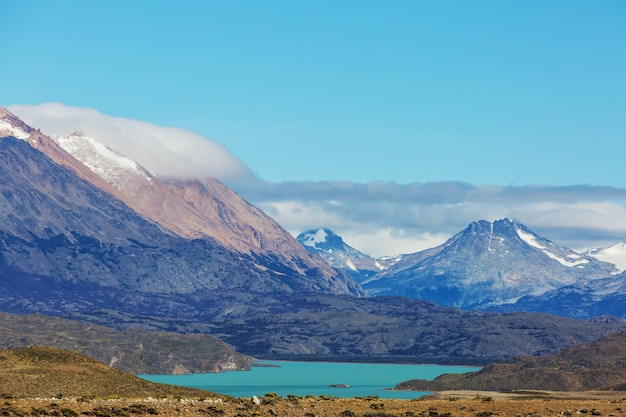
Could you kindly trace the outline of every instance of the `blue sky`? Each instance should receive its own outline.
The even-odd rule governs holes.
[[[95,109],[103,114],[165,126],[180,127],[220,142],[259,178],[275,186],[284,182],[299,183],[302,196],[317,182],[364,184],[380,181],[386,184],[440,183],[441,189],[458,182],[477,187],[519,187],[553,196],[535,205],[565,204],[561,194],[550,194],[546,189],[584,185],[596,193],[598,185],[626,189],[623,165],[626,143],[626,1],[188,1],[0,1],[0,43],[4,60],[0,74],[1,106],[53,103]],[[433,212],[449,210],[449,205],[462,205],[465,211],[453,220],[412,207],[404,223],[424,223],[420,230],[377,224],[398,236],[435,234],[448,236],[469,220],[512,215],[546,233],[569,227],[550,218],[542,222],[536,211],[520,214],[513,209],[519,202],[468,210],[469,201],[462,199],[452,202],[439,201]],[[590,194],[569,204],[613,205],[614,211],[592,209],[594,216],[616,216],[612,226],[573,225],[583,231],[611,232],[609,240],[626,235],[626,218],[622,218],[624,195]],[[289,230],[345,222],[336,218],[307,223],[291,219],[301,213],[284,197],[279,206],[255,190],[242,187],[242,194],[284,222]],[[431,222],[438,230],[425,230]]]

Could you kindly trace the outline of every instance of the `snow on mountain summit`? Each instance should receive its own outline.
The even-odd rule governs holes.
[[[564,266],[571,267],[580,267],[590,262],[588,258],[586,258],[572,250],[565,248],[559,247],[553,243],[540,237],[526,229],[522,228],[517,223],[515,229],[518,235],[525,243],[534,248],[538,249],[550,258],[555,260]]]
[[[621,242],[616,244],[609,247],[597,249],[589,250],[586,254],[602,261],[611,263],[615,265],[619,270],[616,274],[621,272],[626,271],[626,242]]]
[[[16,126],[12,125],[9,121],[5,120],[0,120],[0,136],[13,136],[19,139],[25,140],[29,137],[29,133],[28,133]]]
[[[32,129],[9,111],[1,107],[0,108],[0,137],[12,136],[18,139],[27,140],[30,136]]]
[[[87,136],[81,132],[76,132],[67,136],[58,136],[53,138],[61,147],[110,184],[119,188],[124,182],[129,180],[129,176],[139,175],[145,179],[151,182],[151,174],[135,162],[121,155],[92,138]]]
[[[329,234],[326,229],[317,229],[319,230],[306,233],[300,235],[299,239],[302,244],[309,247],[316,248],[318,247],[318,244],[325,243]]]

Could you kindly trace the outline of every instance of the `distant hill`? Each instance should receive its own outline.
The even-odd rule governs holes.
[[[568,348],[544,357],[524,356],[509,359],[503,362],[489,365],[476,373],[456,374],[445,374],[432,381],[420,380],[407,381],[397,385],[395,389],[408,389],[424,391],[459,390],[490,390],[494,391],[527,390],[576,391],[597,390],[626,390],[626,331],[621,331],[604,337],[596,341]]]
[[[0,312],[0,348],[9,349],[38,345],[53,346],[88,356],[118,369],[138,374],[206,373],[227,370],[241,370],[250,368],[253,358],[237,353],[228,345],[214,336],[203,334],[183,334],[133,329],[118,331],[107,327],[37,314],[22,316]]]
[[[72,352],[50,347],[28,347],[10,350],[0,350],[0,395],[23,398],[65,396],[80,398],[84,396],[123,398],[170,397],[185,397],[196,398],[209,396],[222,397],[202,390],[154,383],[138,378],[133,375],[107,366],[101,362]]]

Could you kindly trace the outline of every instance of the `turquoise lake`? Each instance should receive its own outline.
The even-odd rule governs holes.
[[[433,379],[442,373],[461,373],[477,371],[480,367],[410,364],[386,364],[278,361],[259,361],[258,364],[275,366],[254,366],[251,371],[232,371],[220,373],[181,375],[140,375],[140,377],[150,381],[199,388],[236,397],[260,396],[273,392],[284,397],[290,394],[301,396],[311,395],[315,396],[324,395],[347,398],[371,396],[386,398],[413,399],[426,394],[422,392],[408,391],[390,391],[385,389],[394,387],[397,383],[411,379]],[[348,388],[328,387],[333,384],[347,384]]]

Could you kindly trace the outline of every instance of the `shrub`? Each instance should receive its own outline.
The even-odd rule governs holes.
[[[80,414],[76,411],[72,409],[67,408],[63,408],[62,410],[61,408],[61,412],[64,417],[78,417],[79,415]]]
[[[76,400],[79,402],[89,402],[95,399],[97,397],[94,395],[82,395],[81,397]]]
[[[221,409],[215,406],[209,406],[205,409],[201,409],[197,411],[204,413],[205,413],[211,416],[216,417],[220,416],[224,414],[224,410]]]
[[[363,417],[397,417],[396,415],[384,412],[368,412],[363,415]]]

